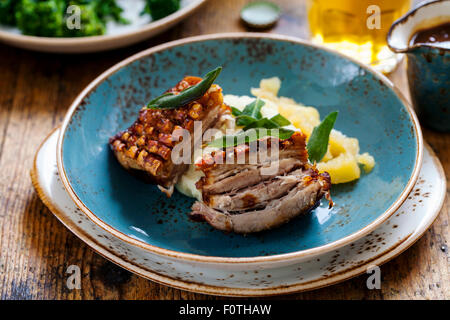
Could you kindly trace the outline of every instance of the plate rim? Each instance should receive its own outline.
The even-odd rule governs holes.
[[[216,263],[246,263],[286,261],[324,253],[344,246],[366,235],[375,229],[390,217],[403,203],[416,183],[422,165],[423,155],[423,141],[422,132],[416,115],[411,105],[401,92],[389,79],[379,72],[357,61],[353,58],[323,46],[298,38],[288,36],[259,33],[221,33],[191,37],[165,43],[142,51],[123,60],[105,71],[95,79],[77,96],[65,115],[58,138],[56,156],[59,174],[68,194],[82,212],[96,224],[119,239],[126,242],[157,254],[169,256],[179,259],[194,261]],[[266,256],[244,257],[222,257],[201,255],[176,251],[155,246],[133,238],[112,227],[99,218],[78,198],[69,181],[64,167],[63,156],[63,145],[66,131],[73,115],[84,98],[93,90],[110,76],[124,67],[144,57],[167,49],[177,47],[189,43],[195,43],[209,40],[230,39],[244,39],[242,38],[267,39],[288,42],[316,48],[335,54],[356,64],[373,75],[396,94],[409,114],[417,138],[416,143],[416,160],[410,178],[402,192],[389,208],[376,219],[366,226],[347,236],[322,246],[288,253]]]
[[[153,21],[136,30],[113,35],[104,35],[77,37],[43,37],[12,33],[4,30],[0,30],[0,41],[10,44],[25,46],[29,49],[32,45],[38,51],[46,51],[68,53],[73,51],[59,51],[60,45],[65,48],[72,47],[78,48],[80,46],[90,46],[98,44],[121,43],[120,41],[132,37],[137,37],[142,40],[147,33],[159,30],[163,31],[167,25],[171,25],[180,21],[199,8],[209,0],[194,0],[193,2],[171,14],[161,19]],[[91,52],[117,48],[121,46],[113,46],[104,49],[84,50],[75,50],[72,52]],[[36,46],[41,46],[41,49],[37,49]]]
[[[332,275],[325,279],[318,279],[307,283],[297,284],[275,288],[261,289],[228,288],[188,282],[162,275],[150,270],[144,269],[130,261],[125,260],[120,257],[97,242],[97,240],[86,235],[84,231],[67,217],[46,195],[42,187],[39,182],[39,174],[37,168],[37,157],[42,147],[45,143],[59,127],[51,131],[41,143],[35,154],[33,162],[33,166],[30,172],[32,183],[41,200],[62,224],[99,255],[119,266],[146,279],[168,286],[178,289],[199,293],[222,296],[241,297],[271,296],[296,293],[314,290],[340,283],[360,275],[371,265],[381,265],[388,262],[397,257],[416,243],[431,226],[435,221],[441,212],[446,196],[446,181],[442,164],[431,147],[427,143],[425,146],[429,152],[432,159],[441,175],[442,187],[441,191],[442,197],[433,216],[429,219],[428,223],[423,225],[419,222],[418,227],[422,226],[422,228],[418,229],[393,245],[392,247],[368,261],[343,272]],[[145,270],[146,274],[139,271],[141,269]]]

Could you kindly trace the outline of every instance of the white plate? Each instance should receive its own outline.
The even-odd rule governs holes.
[[[38,51],[58,53],[81,53],[94,52],[118,48],[133,44],[156,35],[164,31],[184,19],[191,14],[203,4],[207,0],[182,0],[180,9],[176,12],[162,19],[152,22],[148,15],[140,16],[139,14],[144,5],[145,0],[118,0],[119,5],[124,9],[123,16],[131,21],[130,25],[121,25],[110,22],[107,25],[107,34],[98,36],[71,38],[60,38],[42,37],[22,35],[18,29],[0,25],[0,41],[18,47]]]
[[[31,174],[33,184],[42,200],[63,224],[96,252],[124,268],[141,276],[172,287],[202,293],[231,296],[263,296],[290,293],[314,289],[334,284],[366,272],[370,266],[383,264],[401,253],[417,241],[436,219],[443,204],[446,190],[446,182],[444,172],[438,159],[427,145],[425,149],[422,170],[416,185],[408,198],[395,214],[374,232],[343,248],[324,254],[292,260],[274,261],[270,263],[208,263],[192,260],[181,260],[174,256],[164,256],[147,251],[141,247],[125,243],[99,227],[86,217],[72,201],[66,192],[59,178],[56,162],[56,145],[59,130],[55,130],[43,143],[37,152]]]

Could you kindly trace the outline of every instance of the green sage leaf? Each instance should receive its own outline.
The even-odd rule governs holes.
[[[265,104],[266,103],[262,100],[258,98],[246,106],[242,112],[242,115],[246,115],[254,118],[257,120],[261,119],[262,118],[261,109]]]
[[[273,129],[281,127],[275,122],[267,118],[262,118],[262,119],[254,121],[245,126],[243,129],[245,131],[252,128],[260,128]]]
[[[291,122],[283,116],[280,114],[278,114],[271,118],[270,119],[270,120],[276,123],[281,127],[286,126],[291,124]]]
[[[218,67],[211,71],[206,74],[202,81],[197,84],[186,89],[182,91],[178,94],[166,93],[152,100],[147,104],[147,108],[152,109],[173,109],[181,107],[201,97],[206,93],[220,73],[223,67]]]
[[[330,133],[334,126],[338,113],[339,112],[335,111],[326,116],[324,120],[320,124],[314,128],[310,137],[308,141],[307,147],[309,158],[310,163],[317,163],[321,161],[327,152]]]

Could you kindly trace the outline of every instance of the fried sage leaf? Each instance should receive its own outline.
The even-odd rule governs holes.
[[[327,152],[330,133],[334,126],[338,113],[339,112],[335,111],[326,116],[324,120],[320,124],[314,128],[310,137],[308,141],[307,147],[309,158],[310,163],[317,163],[321,161]]]
[[[186,89],[177,94],[170,93],[166,93],[152,100],[147,104],[147,108],[152,109],[173,109],[178,108],[187,104],[201,97],[206,93],[220,73],[223,67],[218,67],[211,71],[206,74],[202,81],[197,84]]]

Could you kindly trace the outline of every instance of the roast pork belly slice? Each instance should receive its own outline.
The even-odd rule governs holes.
[[[278,226],[301,214],[308,212],[316,206],[324,195],[328,196],[331,184],[328,173],[319,174],[316,168],[307,161],[308,155],[306,149],[305,136],[300,132],[295,132],[290,139],[273,141],[278,138],[269,137],[268,147],[279,145],[278,157],[263,157],[254,163],[232,164],[223,164],[224,159],[236,159],[239,154],[244,152],[248,161],[249,146],[245,144],[223,150],[216,151],[204,157],[197,167],[203,171],[204,175],[197,184],[197,188],[202,191],[202,201],[197,201],[192,208],[191,217],[195,220],[206,221],[214,227],[223,231],[241,233],[251,233],[267,230]]]
[[[302,214],[307,213],[318,205],[320,200],[328,191],[330,187],[330,179],[328,174],[322,174],[308,183],[300,182],[293,187],[287,194],[280,198],[269,201],[265,207],[260,209],[239,213],[232,213],[215,209],[202,202],[197,201],[193,206],[191,216],[195,220],[202,220],[207,221],[214,228],[228,232],[232,232],[245,234],[258,232],[271,229],[279,226]]]
[[[263,181],[257,184],[241,190],[222,194],[217,194],[209,196],[207,200],[204,200],[210,207],[218,210],[230,212],[242,211],[246,211],[250,209],[263,208],[272,200],[280,198],[285,195],[294,187],[301,182],[308,183],[313,172],[312,170],[297,169],[287,174],[276,176],[268,180]]]
[[[136,176],[147,182],[157,184],[163,192],[170,196],[180,176],[188,169],[189,165],[183,163],[177,164],[173,163],[171,155],[174,147],[182,140],[172,138],[177,129],[187,129],[191,135],[191,145],[194,145],[194,121],[202,121],[202,134],[208,129],[216,126],[222,115],[229,112],[229,108],[224,105],[223,100],[222,89],[214,83],[207,92],[200,98],[188,104],[175,109],[148,109],[144,107],[140,110],[138,119],[125,131],[120,132],[110,139],[110,146],[121,165]],[[186,77],[173,88],[167,91],[176,94],[203,80],[197,77]],[[191,148],[192,153],[195,148]]]

